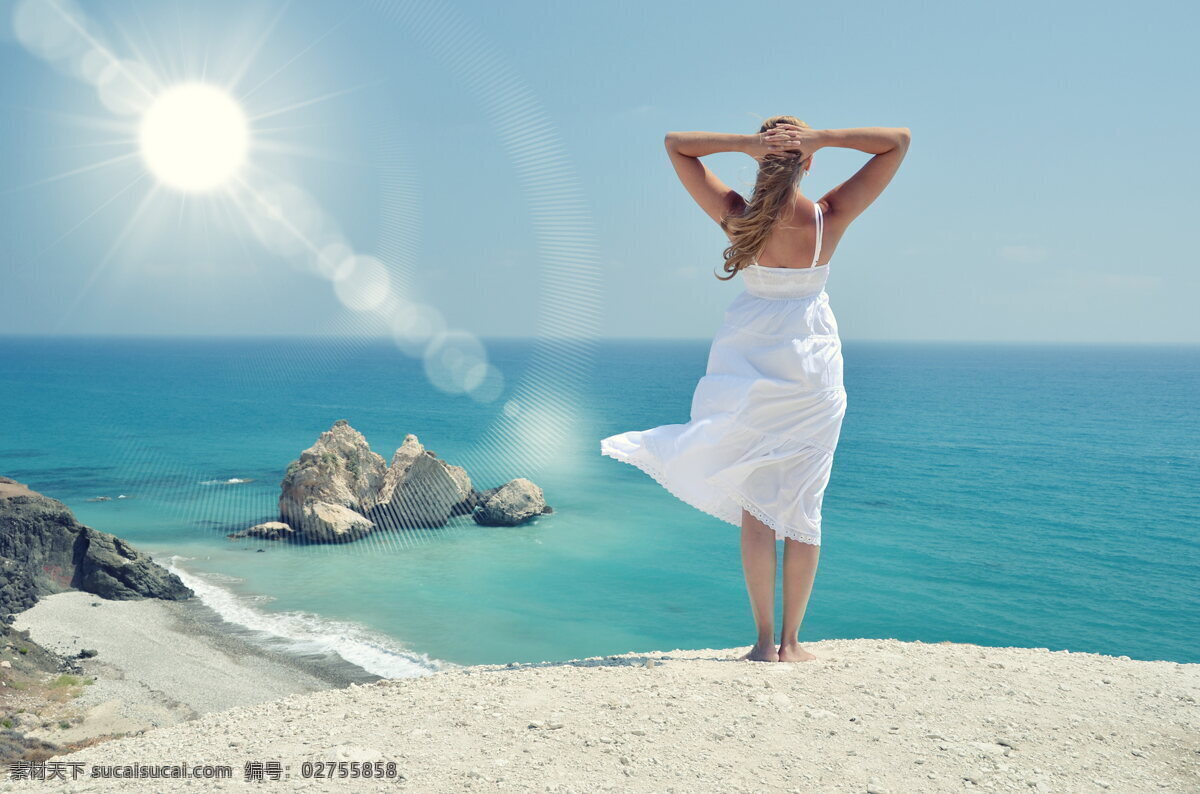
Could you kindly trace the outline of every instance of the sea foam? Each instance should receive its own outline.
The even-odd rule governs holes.
[[[254,633],[262,645],[280,646],[288,652],[302,656],[315,655],[327,658],[335,656],[372,674],[387,678],[416,677],[460,666],[408,650],[391,638],[353,622],[331,619],[312,613],[297,611],[273,613],[257,608],[251,603],[264,601],[261,597],[240,595],[213,582],[214,577],[231,584],[237,578],[220,575],[215,577],[187,571],[179,564],[187,558],[174,554],[166,567],[193,590],[201,601],[226,621]]]

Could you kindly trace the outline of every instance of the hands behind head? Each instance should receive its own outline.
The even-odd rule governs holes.
[[[818,148],[815,144],[815,130],[787,123],[780,123],[757,135],[757,142],[747,153],[760,162],[767,158],[789,158],[798,157],[806,159]]]

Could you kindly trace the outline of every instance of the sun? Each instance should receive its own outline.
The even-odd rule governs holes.
[[[202,192],[221,187],[234,176],[245,161],[249,140],[247,120],[243,110],[229,93],[222,89],[205,83],[191,82],[170,87],[155,98],[141,120],[139,131],[140,150],[147,167],[165,185],[183,192]]]

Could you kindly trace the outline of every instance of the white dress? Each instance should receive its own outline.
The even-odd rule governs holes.
[[[601,440],[601,453],[640,468],[682,501],[738,527],[744,509],[774,530],[777,539],[789,538],[820,546],[822,505],[846,407],[841,342],[827,293],[828,263],[818,266],[823,220],[819,205],[814,205],[817,234],[812,266],[807,268],[764,267],[756,263],[741,270],[745,290],[732,301],[711,346],[705,376],[700,379],[693,397],[689,422],[618,434]]]

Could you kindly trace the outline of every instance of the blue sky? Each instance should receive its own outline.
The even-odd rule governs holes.
[[[682,190],[661,145],[668,130],[753,132],[763,117],[789,112],[817,127],[908,126],[914,135],[909,155],[891,186],[847,231],[832,262],[828,290],[844,339],[1200,343],[1200,278],[1193,232],[1200,211],[1193,33],[1200,17],[1193,3],[761,3],[417,3],[406,21],[393,0],[356,3],[116,0],[87,3],[88,29],[123,59],[142,58],[166,84],[204,76],[219,85],[262,42],[240,85],[251,116],[253,165],[304,190],[324,231],[335,226],[357,254],[377,257],[410,295],[441,310],[448,325],[482,336],[534,336],[575,277],[563,256],[579,255],[578,298],[600,336],[710,337],[739,287],[713,278],[725,237]],[[263,245],[225,206],[157,190],[133,144],[94,86],[26,47],[10,23],[17,3],[0,2],[0,234],[0,333],[259,334],[374,333],[371,325],[296,257]],[[815,199],[853,173],[869,155],[829,148],[818,153],[804,193]],[[749,191],[755,162],[742,154],[705,158],[729,184]],[[454,69],[477,53],[491,53],[496,80]],[[434,40],[419,27],[428,18],[451,28],[456,37]],[[545,260],[549,250],[560,258],[549,288]],[[536,169],[552,167],[555,182],[532,183]]]

